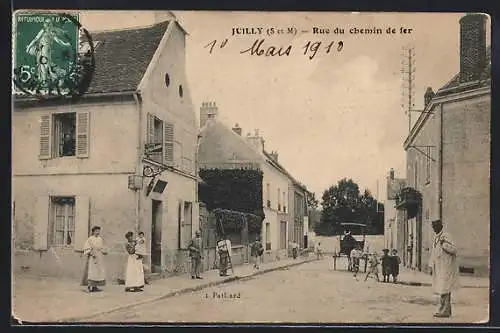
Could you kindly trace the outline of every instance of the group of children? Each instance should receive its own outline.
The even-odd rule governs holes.
[[[376,252],[368,254],[368,263],[367,272],[364,280],[366,280],[373,275],[376,278],[377,282],[380,282],[379,275],[379,263],[382,267],[383,282],[386,283],[390,282],[390,275],[393,279],[393,283],[397,283],[397,276],[399,275],[399,271],[400,259],[397,253],[397,249],[393,249],[389,255],[389,249],[383,249],[383,254],[380,260]],[[352,250],[350,255],[351,259],[352,270],[354,273],[354,277],[357,281],[357,274],[359,271],[359,263],[360,259],[363,255],[362,249],[358,246]]]

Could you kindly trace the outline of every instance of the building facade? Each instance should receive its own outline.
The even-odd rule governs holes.
[[[300,248],[304,248],[304,236],[308,230],[305,229],[304,220],[308,213],[306,203],[306,192],[307,190],[305,186],[301,184],[296,182],[292,182],[289,192],[290,211],[292,215],[291,218],[291,222],[289,230],[289,242],[296,242],[299,244]]]
[[[386,179],[387,183],[387,190],[384,205],[384,234],[385,238],[384,242],[385,248],[392,249],[396,249],[404,264],[405,261],[407,250],[405,243],[404,233],[406,220],[404,218],[404,211],[398,210],[396,208],[396,198],[399,192],[405,187],[406,181],[405,179],[395,178],[395,174],[393,169],[391,169]]]
[[[491,96],[491,50],[486,48],[486,17],[480,14],[468,14],[460,20],[460,72],[435,93],[428,89],[425,96],[425,108],[410,133],[404,144],[407,155],[407,185],[421,193],[422,201],[420,209],[416,217],[408,220],[407,238],[413,250],[412,268],[424,269],[431,251],[433,235],[430,221],[440,218],[458,246],[458,258],[461,271],[481,275],[489,274],[490,208],[490,148]]]
[[[268,261],[287,256],[289,245],[296,229],[297,235],[297,241],[300,242],[299,232],[293,221],[302,221],[306,213],[303,208],[305,200],[305,187],[297,182],[283,167],[278,161],[278,154],[274,152],[267,152],[264,148],[264,140],[257,130],[252,134],[242,135],[242,129],[237,124],[231,129],[217,120],[218,109],[214,102],[205,102],[200,109],[200,139],[198,159],[200,169],[208,169],[213,168],[230,169],[247,168],[261,170],[263,174],[262,187],[262,199],[265,218],[262,223],[261,239],[265,248],[264,260]],[[295,214],[301,214],[300,218]]]
[[[185,45],[186,33],[172,15],[168,20],[143,28],[93,33],[96,67],[90,87],[81,99],[74,103],[63,101],[43,103],[24,97],[16,97],[12,121],[13,136],[12,157],[14,222],[13,233],[13,268],[33,271],[42,274],[78,277],[83,271],[82,247],[93,226],[99,226],[108,252],[106,263],[108,280],[122,279],[126,257],[124,246],[126,231],[145,232],[151,254],[147,259],[154,273],[179,271],[179,266],[185,267],[185,245],[198,225],[197,181],[195,162],[197,131],[196,119],[185,74]],[[151,178],[151,171],[159,173]]]

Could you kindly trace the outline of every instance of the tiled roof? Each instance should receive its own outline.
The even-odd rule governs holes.
[[[486,67],[481,76],[481,80],[486,80],[491,79],[491,45],[487,47],[486,54]],[[446,89],[449,89],[460,86],[459,76],[460,77],[459,73],[457,73],[453,78],[437,91],[438,95],[440,93],[439,92]]]
[[[216,119],[208,119],[200,134],[201,135],[198,152],[198,160],[201,166],[206,165],[218,165],[226,163],[242,163],[246,162],[255,163],[259,163],[265,160],[262,156],[246,143],[245,139],[227,127]]]
[[[144,75],[146,70],[166,31],[169,21],[165,21],[149,27],[91,33],[92,40],[99,43],[95,50],[95,71],[89,88],[87,93],[105,93],[127,91],[133,91],[136,89]]]

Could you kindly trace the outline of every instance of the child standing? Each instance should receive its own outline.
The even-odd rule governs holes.
[[[376,253],[372,253],[369,257],[368,260],[368,264],[369,266],[368,271],[365,277],[365,281],[367,281],[368,277],[373,274],[374,274],[377,280],[377,282],[380,282],[379,277],[378,270],[378,266],[379,262]]]
[[[387,249],[383,249],[383,255],[381,259],[382,268],[383,282],[388,284],[391,273],[393,264],[393,260],[392,259],[389,255],[389,250]]]
[[[399,267],[401,262],[400,258],[397,253],[397,251],[396,249],[392,249],[392,257],[391,255],[392,267],[391,271],[393,278],[393,283],[396,283],[399,272]]]
[[[323,254],[321,246],[321,244],[319,241],[317,245],[316,244],[316,249],[315,249],[316,251],[317,259],[323,258]]]
[[[257,236],[255,241],[251,246],[251,256],[253,260],[255,269],[259,269],[259,263],[260,259],[263,254],[264,250],[263,245],[260,240],[260,236]]]
[[[359,268],[360,258],[361,258],[363,254],[361,250],[361,248],[359,245],[353,249],[350,254],[352,265],[352,269],[354,273],[353,276],[357,281],[357,273],[359,272]]]

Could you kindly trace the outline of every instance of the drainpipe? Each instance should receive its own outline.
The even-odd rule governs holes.
[[[443,173],[443,128],[444,130],[443,121],[443,103],[441,103],[440,106],[440,139],[439,166],[439,183],[438,187],[439,213],[439,219],[442,220],[442,208],[443,180],[442,181]]]
[[[144,146],[143,143],[142,127],[143,123],[142,108],[142,96],[140,91],[136,91],[134,94],[134,98],[137,104],[138,108],[138,137],[136,166],[135,171],[135,175],[140,176],[142,181],[142,171],[141,167],[142,163],[142,156],[143,152],[142,147]],[[136,204],[135,221],[135,229],[137,233],[140,229],[141,195],[141,190],[136,190],[135,193]]]

